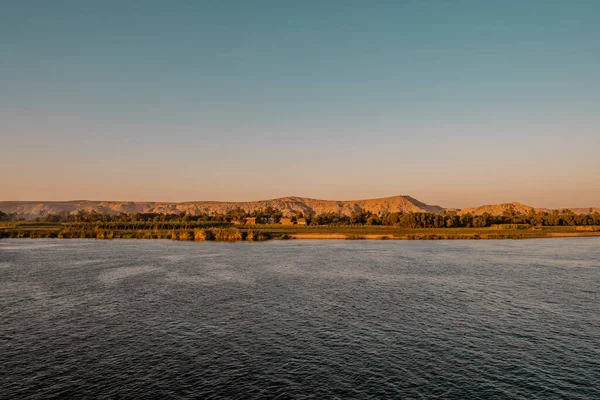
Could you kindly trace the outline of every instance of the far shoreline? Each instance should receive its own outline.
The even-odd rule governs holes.
[[[511,225],[505,227],[461,228],[404,228],[384,226],[290,226],[258,225],[237,227],[229,226],[224,227],[168,229],[109,229],[98,227],[84,229],[62,224],[26,223],[0,226],[0,239],[48,238],[53,239],[92,239],[101,240],[124,239],[164,239],[180,241],[252,242],[278,240],[506,240],[585,237],[600,237],[600,226],[552,226],[521,228]]]

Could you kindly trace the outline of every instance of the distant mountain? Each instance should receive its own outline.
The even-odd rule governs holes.
[[[62,212],[75,213],[81,210],[94,211],[105,214],[134,213],[176,213],[185,212],[194,215],[204,213],[210,214],[223,213],[240,208],[248,212],[264,209],[268,207],[279,209],[287,216],[292,215],[299,211],[307,215],[333,212],[334,213],[348,215],[354,212],[368,211],[379,215],[391,212],[421,212],[438,213],[444,210],[441,206],[428,205],[409,196],[395,196],[383,198],[349,201],[322,200],[299,197],[287,197],[269,200],[246,202],[230,202],[208,201],[174,203],[164,202],[128,202],[106,201],[67,201],[63,202],[9,201],[0,202],[0,210],[6,213],[15,213],[22,217],[29,219],[45,214],[56,214]]]
[[[446,209],[436,205],[428,205],[409,196],[404,195],[383,198],[347,201],[323,200],[300,197],[285,197],[276,199],[246,202],[232,202],[204,201],[173,203],[169,202],[130,202],[108,201],[89,201],[85,200],[58,202],[34,201],[0,201],[0,211],[7,213],[15,213],[22,218],[31,219],[46,214],[56,214],[62,212],[75,213],[81,210],[98,212],[112,215],[122,213],[176,213],[185,212],[193,215],[206,213],[207,214],[225,213],[240,208],[248,212],[264,209],[270,207],[281,210],[285,216],[290,216],[299,211],[306,215],[326,213],[349,215],[353,212],[367,211],[380,215],[393,212],[426,212],[430,213],[457,212],[460,216],[469,213],[475,216],[485,213],[496,216],[500,216],[506,211],[525,214],[533,210],[540,212],[545,211],[550,212],[550,209],[536,208],[516,202],[461,209]],[[577,214],[584,214],[589,212],[590,208],[573,208],[572,211]],[[600,208],[593,208],[591,212],[600,212]]]
[[[493,205],[486,205],[458,210],[458,215],[463,215],[469,213],[475,216],[481,215],[485,213],[495,216],[501,216],[506,210],[518,214],[527,214],[533,210],[537,212],[551,212],[551,209],[543,208],[536,208],[516,202],[512,202],[510,203],[505,203]],[[586,214],[590,212],[590,209],[594,212],[600,212],[600,208],[571,208],[569,210],[576,214]],[[564,209],[560,209],[561,212]]]
[[[512,202],[510,203],[506,203],[491,205],[485,205],[477,207],[467,208],[462,209],[458,211],[458,215],[463,215],[469,213],[475,216],[487,213],[494,216],[500,216],[506,211],[510,211],[519,214],[526,214],[533,210],[538,210],[533,207],[516,202]],[[546,210],[538,209],[541,211],[548,211]]]

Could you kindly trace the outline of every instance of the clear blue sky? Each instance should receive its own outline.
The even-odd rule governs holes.
[[[407,193],[428,203],[459,207],[515,200],[541,207],[600,207],[600,1],[554,0],[496,1],[433,0],[409,1],[13,1],[0,2],[0,200],[62,200],[73,199],[182,201],[191,200],[251,200],[293,195],[335,199],[369,198]]]

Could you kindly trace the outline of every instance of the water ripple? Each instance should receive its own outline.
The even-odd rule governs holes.
[[[286,398],[541,399],[600,399],[600,242],[599,238],[545,240],[466,242],[273,242],[256,245],[159,241],[0,241],[0,399],[90,398],[202,398],[209,399]]]

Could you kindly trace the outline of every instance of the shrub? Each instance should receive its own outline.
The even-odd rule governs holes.
[[[235,228],[214,228],[210,231],[216,241],[227,241],[232,242],[239,241],[243,239],[241,231]]]
[[[183,230],[179,232],[179,240],[186,241],[194,239],[194,235],[195,236],[193,231]]]
[[[194,229],[193,233],[193,237],[195,241],[202,241],[211,240],[211,233],[209,230],[205,229]]]
[[[267,240],[267,236],[260,231],[256,231],[250,230],[246,233],[246,240],[251,242],[254,241],[263,241]]]

